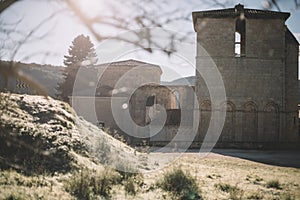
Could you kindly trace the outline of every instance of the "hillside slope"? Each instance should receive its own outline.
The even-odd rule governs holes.
[[[149,170],[144,154],[137,152],[132,148],[107,134],[82,118],[77,116],[73,109],[66,103],[41,96],[0,93],[0,199],[95,199],[110,198],[112,189],[120,191],[120,187],[124,187],[124,178],[133,177],[133,180],[141,180],[137,172],[144,170]],[[130,172],[134,172],[132,177]]]
[[[132,148],[117,140],[83,119],[77,116],[73,109],[69,105],[65,103],[41,96],[10,94],[1,93],[0,96],[0,132],[0,163],[2,168],[12,168],[23,171],[29,174],[33,173],[35,174],[42,173],[46,171],[51,173],[58,172],[66,172],[79,165],[85,166],[91,164],[79,158],[86,157],[90,161],[109,162],[112,166],[114,161],[118,163],[123,161],[126,162],[139,163],[139,157]]]

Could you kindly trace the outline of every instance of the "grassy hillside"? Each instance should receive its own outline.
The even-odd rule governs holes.
[[[133,149],[121,142],[113,138],[104,132],[78,116],[68,104],[41,96],[10,94],[0,93],[0,166],[2,171],[0,173],[0,199],[6,199],[13,195],[13,199],[19,197],[22,199],[34,199],[36,195],[43,194],[43,198],[50,199],[59,196],[68,199],[72,199],[76,194],[67,191],[67,183],[73,183],[69,180],[78,177],[77,171],[84,170],[90,174],[106,174],[109,169],[104,165],[116,166],[121,164],[124,169],[131,167],[144,168],[147,166],[139,166],[141,156]],[[109,173],[109,177],[115,177],[118,172],[113,170]],[[33,192],[32,187],[41,188],[40,193],[39,191]],[[53,187],[58,187],[54,191]],[[23,191],[19,195],[18,191]],[[16,191],[17,188],[21,189]]]

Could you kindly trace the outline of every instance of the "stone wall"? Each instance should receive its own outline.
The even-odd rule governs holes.
[[[240,56],[235,56],[235,22],[237,18],[233,17],[198,17],[194,22],[197,35],[197,68],[201,73],[201,70],[207,70],[214,65],[208,61],[212,60],[221,74],[225,87],[227,98],[227,102],[219,102],[216,111],[211,111],[211,102],[208,90],[203,78],[199,73],[196,73],[196,91],[200,107],[199,143],[203,142],[210,120],[211,112],[221,112],[223,106],[226,105],[226,117],[224,127],[218,142],[218,146],[225,147],[247,147],[280,146],[280,144],[293,143],[299,143],[300,137],[298,133],[297,98],[298,86],[297,82],[298,70],[298,42],[293,37],[285,25],[285,20],[276,18],[272,19],[258,18],[245,19],[246,27],[246,55]],[[203,47],[206,50],[207,54],[203,51]]]
[[[155,84],[159,84],[160,82],[161,70],[159,67],[149,67],[151,66],[145,67],[135,68],[135,66],[115,66],[111,65],[113,66],[108,66],[102,74],[102,69],[98,69],[99,72],[100,70],[101,77],[99,77],[99,82],[98,87],[101,88],[111,88],[114,92],[116,96],[118,94],[116,93],[121,93],[122,91],[129,92],[131,89],[141,85],[145,82],[148,84],[151,83]],[[99,95],[102,96],[101,92]]]

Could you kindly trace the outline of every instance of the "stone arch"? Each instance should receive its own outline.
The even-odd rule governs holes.
[[[279,140],[279,108],[277,104],[273,102],[270,102],[265,105],[263,115],[263,141],[268,142],[275,142]]]
[[[231,112],[235,111],[236,109],[235,104],[231,101],[227,101],[220,104],[220,106],[221,110],[225,110],[226,107],[226,111]]]
[[[200,107],[201,112],[202,110],[205,111],[211,111],[211,101],[209,100],[205,100],[201,102]]]
[[[247,101],[243,106],[242,125],[242,141],[245,142],[253,142],[257,141],[258,137],[257,138],[258,132],[258,107],[256,103],[252,101]]]
[[[197,138],[201,141],[203,141],[207,132],[209,125],[211,117],[211,101],[209,100],[205,100],[201,102],[200,107],[200,116],[199,133],[199,138]]]
[[[226,112],[226,116],[224,126],[222,130],[222,133],[220,137],[219,141],[224,142],[234,142],[235,140],[235,112],[236,108],[234,103],[230,101],[226,101],[228,102],[223,102],[221,105],[221,112],[227,111]],[[226,111],[225,109],[226,107]]]

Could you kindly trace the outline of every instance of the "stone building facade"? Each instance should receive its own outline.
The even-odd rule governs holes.
[[[116,62],[101,64],[90,67],[82,67],[80,73],[82,74],[78,80],[79,81],[76,87],[76,92],[70,98],[71,105],[75,108],[77,113],[82,116],[87,120],[95,124],[102,123],[109,128],[121,131],[115,121],[113,116],[111,104],[112,104],[112,98],[117,99],[120,101],[126,102],[129,95],[143,82],[150,83],[153,85],[159,85],[162,72],[160,66],[135,60],[125,60]],[[96,117],[93,112],[87,111],[87,105],[95,105]],[[140,119],[145,118],[145,112],[142,112],[136,117]],[[123,79],[120,85],[118,82]],[[134,113],[134,110],[130,111]]]
[[[109,128],[113,133],[116,129],[120,135],[121,133],[129,143],[134,144],[145,142],[154,145],[164,145],[169,143],[177,134],[180,125],[188,128],[192,125],[194,98],[194,88],[189,86],[179,85],[164,86],[160,84],[160,79],[162,72],[160,66],[135,60],[126,60],[124,61],[114,62],[107,64],[102,64],[91,67],[85,67],[80,70],[84,76],[79,79],[79,91],[74,95],[70,97],[70,103],[75,109],[78,115],[82,116],[87,120],[95,124],[101,123],[105,128]],[[140,127],[145,127],[151,123],[155,124],[156,116],[160,115],[162,110],[158,109],[158,105],[164,108],[166,113],[166,120],[162,129],[157,132],[154,136],[150,137],[150,130],[139,132],[138,129],[133,128],[129,131],[124,131],[116,121],[116,116],[114,116],[112,106],[114,101],[121,103],[118,109],[120,115],[126,114],[124,112],[128,111],[133,122]],[[87,107],[95,106],[96,117],[93,112],[88,111]],[[119,123],[125,123],[129,121],[127,114]],[[181,119],[182,115],[188,120],[184,124]],[[121,80],[121,84],[117,83]]]
[[[300,137],[298,127],[298,101],[297,97],[298,87],[298,66],[299,44],[285,24],[290,14],[288,13],[248,9],[239,4],[234,8],[219,10],[193,12],[194,29],[197,34],[197,52],[196,63],[198,71],[207,70],[211,65],[205,65],[209,59],[213,60],[223,79],[227,98],[227,102],[221,102],[215,107],[221,110],[222,106],[226,105],[226,117],[224,127],[217,146],[226,147],[267,148],[299,146]],[[210,95],[201,75],[197,73],[195,90],[198,97],[200,113],[199,142],[201,143],[206,133],[212,111]],[[206,50],[207,54],[202,54],[202,48]]]

